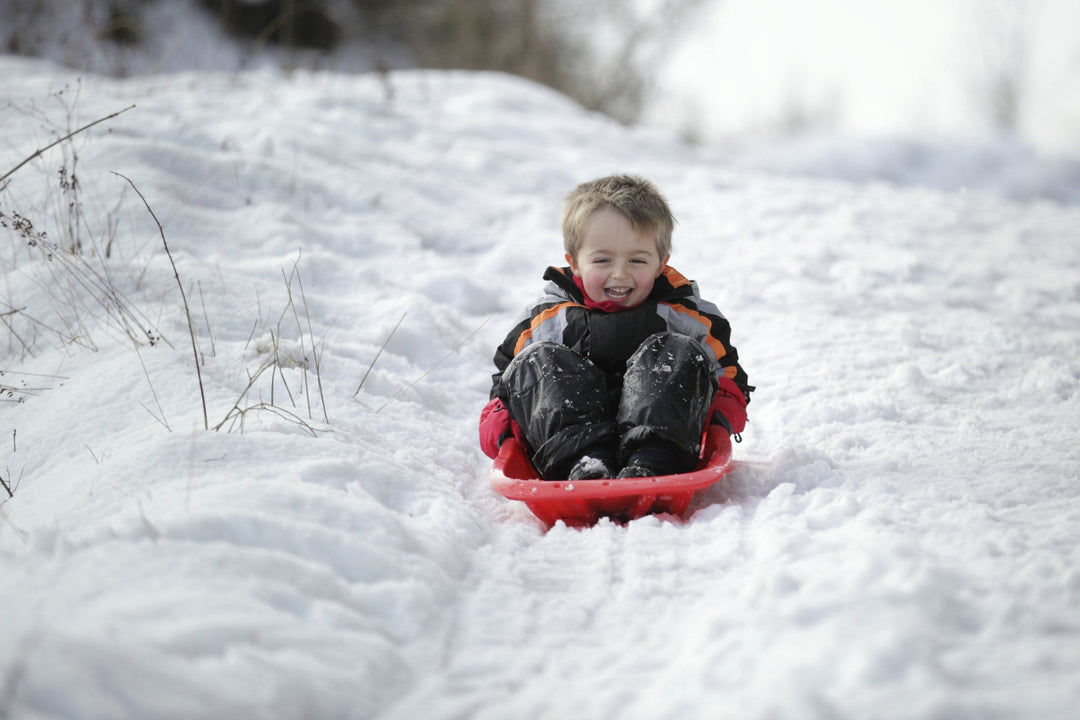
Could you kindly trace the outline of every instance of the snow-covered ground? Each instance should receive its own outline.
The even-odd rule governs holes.
[[[9,227],[17,211],[60,245],[78,228],[81,254],[52,253],[11,228],[2,229],[0,475],[15,493],[0,506],[0,717],[23,718],[912,718],[1071,718],[1080,695],[1080,208],[1044,200],[1021,203],[973,190],[949,191],[757,172],[685,146],[660,133],[618,126],[536,86],[495,74],[405,72],[376,76],[193,73],[115,81],[24,59],[0,58],[0,173],[82,123],[136,106],[20,168],[0,197]],[[695,501],[690,516],[546,531],[524,507],[493,494],[476,437],[476,416],[487,398],[492,350],[538,288],[543,267],[561,260],[557,205],[575,183],[615,171],[641,172],[661,185],[679,217],[673,263],[726,312],[755,393],[735,472]],[[206,431],[184,305],[156,223],[125,178],[131,179],[161,222],[190,306],[210,426]],[[77,172],[77,196],[60,187],[60,168]]]

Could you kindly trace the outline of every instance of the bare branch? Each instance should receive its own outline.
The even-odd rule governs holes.
[[[389,342],[400,326],[405,318],[407,313],[403,314],[397,323],[387,336],[372,360],[363,376],[357,389],[354,393],[354,398],[358,395],[379,357],[387,346]]]
[[[189,303],[174,260],[167,243],[166,237],[161,223],[141,192],[131,179],[118,172],[113,171],[114,174],[128,182],[140,198],[157,225],[163,245],[173,270],[175,278],[181,294],[187,320],[202,404],[204,419],[204,429],[209,429],[208,416],[205,394],[201,371],[199,355],[194,332]]]
[[[49,144],[38,149],[10,170],[0,177],[0,184],[25,165],[40,156],[48,150],[82,132],[91,128],[103,122],[110,120],[135,107],[134,104],[123,109],[89,123],[73,131]]]
[[[375,410],[376,415],[384,409],[398,397],[418,384],[432,372],[439,367],[464,345],[484,327],[490,318],[489,315],[482,323],[457,345],[449,351],[446,355],[414,381],[398,390],[398,391]]]

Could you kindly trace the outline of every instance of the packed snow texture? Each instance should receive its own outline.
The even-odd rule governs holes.
[[[133,108],[47,151],[12,175],[0,197],[3,276],[3,474],[14,493],[0,508],[0,718],[911,718],[1069,718],[1080,699],[1080,209],[1061,203],[741,170],[650,130],[621,127],[549,91],[502,75],[422,72],[354,76],[258,71],[113,80],[76,74],[36,61],[0,57],[0,173],[72,129],[134,104]],[[686,519],[660,516],[580,530],[542,527],[525,508],[492,492],[475,425],[488,395],[493,350],[540,285],[544,266],[563,262],[557,212],[563,194],[583,180],[623,170],[649,176],[665,191],[679,219],[672,263],[724,310],[755,392],[735,471],[695,500]],[[206,431],[188,320],[190,316],[211,428]],[[10,227],[17,211],[54,247]],[[59,186],[61,167],[78,174],[76,194]],[[190,309],[187,314],[162,238],[166,238]]]

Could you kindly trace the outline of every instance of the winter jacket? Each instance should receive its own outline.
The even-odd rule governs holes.
[[[668,331],[693,337],[709,350],[716,370],[719,387],[707,417],[734,433],[742,432],[746,421],[746,405],[753,387],[748,385],[746,374],[739,364],[737,351],[730,343],[730,325],[714,304],[700,297],[695,283],[668,266],[658,278],[648,298],[641,305],[626,309],[595,303],[587,298],[568,267],[549,267],[543,277],[547,282],[542,296],[525,310],[522,317],[495,352],[494,361],[496,367],[489,402],[481,413],[480,438],[484,452],[494,458],[503,439],[516,430],[498,395],[501,376],[511,359],[531,343],[549,341],[566,346],[587,357],[608,375],[609,386],[618,392],[627,360],[644,340],[654,333]]]

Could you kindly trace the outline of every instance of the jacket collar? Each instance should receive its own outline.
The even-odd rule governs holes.
[[[549,266],[543,275],[543,279],[553,282],[574,301],[589,308],[607,312],[615,312],[632,309],[610,303],[597,303],[587,298],[582,287],[570,268]],[[668,265],[657,279],[650,294],[642,304],[664,302],[693,295],[692,283],[675,269]]]

